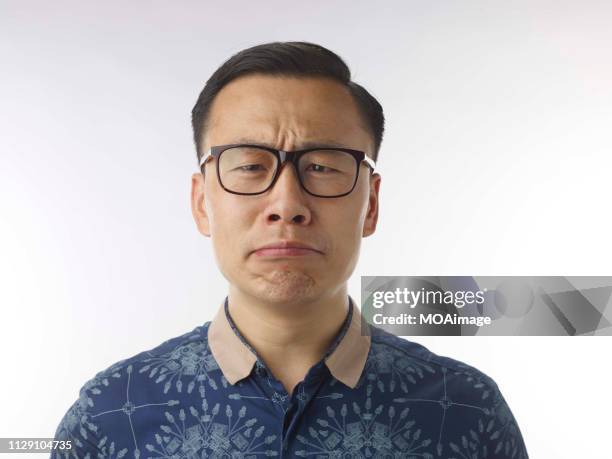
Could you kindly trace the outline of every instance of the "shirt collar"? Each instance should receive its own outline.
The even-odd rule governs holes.
[[[358,308],[354,306],[354,302],[349,295],[349,310],[343,326],[333,343],[325,354],[324,359],[326,365],[335,378],[351,388],[356,386],[365,366],[370,347],[371,341],[368,324],[363,320]],[[234,325],[227,306],[227,296],[217,312],[209,327],[208,334],[208,341],[211,352],[226,378],[232,385],[249,375],[258,358],[256,353]],[[366,331],[366,335],[362,334],[362,325]]]

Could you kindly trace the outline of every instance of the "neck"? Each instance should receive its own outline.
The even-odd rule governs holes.
[[[240,332],[257,352],[278,379],[299,382],[311,366],[320,360],[338,333],[348,313],[349,302],[346,285],[331,294],[320,298],[288,303],[269,303],[231,286],[228,296],[229,313]]]

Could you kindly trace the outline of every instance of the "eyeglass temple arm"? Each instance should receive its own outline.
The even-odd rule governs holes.
[[[369,167],[370,167],[372,172],[375,170],[375,162],[369,157],[365,154],[363,162],[364,160]]]
[[[199,164],[200,170],[208,158],[212,155],[212,149],[209,149],[206,153],[206,154],[202,156],[199,162]]]

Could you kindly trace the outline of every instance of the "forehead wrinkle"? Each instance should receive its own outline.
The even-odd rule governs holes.
[[[294,148],[299,149],[305,149],[320,146],[324,146],[344,148],[352,148],[344,143],[325,138],[319,139],[310,139],[301,141],[297,141]],[[240,137],[230,143],[234,143],[253,144],[275,148],[277,147],[270,142],[254,137]]]
[[[319,120],[295,119],[285,121],[275,116],[260,116],[253,117],[253,122],[248,122],[248,128],[243,128],[236,124],[231,124],[231,129],[224,131],[221,142],[225,144],[235,144],[239,143],[259,145],[282,149],[284,147],[288,149],[304,149],[316,146],[342,147],[359,149],[347,142],[346,132],[342,129],[334,129],[322,125],[316,126]],[[218,124],[220,127],[223,123],[222,118]]]

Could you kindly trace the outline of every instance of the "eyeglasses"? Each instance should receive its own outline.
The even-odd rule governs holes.
[[[330,198],[345,196],[352,192],[359,176],[360,165],[364,162],[372,174],[376,163],[363,152],[351,149],[330,147],[324,146],[289,152],[259,145],[243,144],[230,144],[228,145],[214,146],[200,159],[200,169],[204,174],[204,165],[211,157],[217,160],[217,176],[222,187],[227,192],[240,195],[254,195],[261,194],[272,188],[278,177],[282,166],[285,162],[293,163],[301,186],[309,194],[317,197]]]

